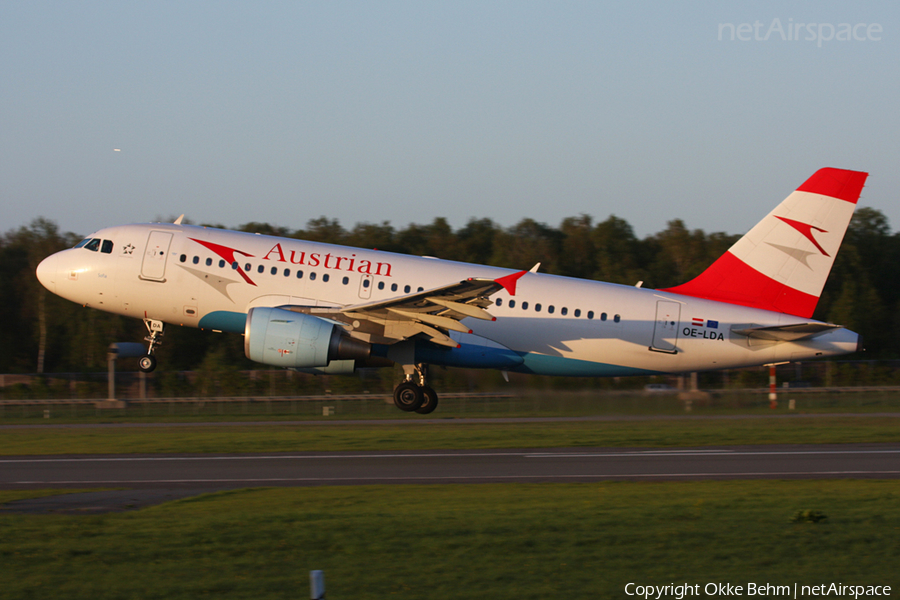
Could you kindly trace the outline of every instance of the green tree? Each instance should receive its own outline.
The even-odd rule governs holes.
[[[4,322],[0,330],[0,367],[5,372],[42,372],[53,369],[60,360],[61,350],[69,346],[63,340],[65,330],[70,321],[74,305],[48,292],[37,280],[35,272],[40,261],[51,254],[73,245],[79,237],[71,233],[61,234],[56,224],[40,217],[29,225],[7,233],[0,240],[0,301],[3,305]]]
[[[558,273],[559,256],[561,247],[562,235],[558,230],[549,227],[532,219],[525,219],[516,225],[498,234],[495,239],[494,252],[490,263],[499,266],[518,269],[530,269],[537,263],[542,263],[541,271],[548,273]]]
[[[347,237],[347,244],[356,247],[368,249],[375,249],[387,251],[398,251],[398,246],[395,240],[395,231],[389,222],[385,221],[380,224],[362,223],[356,225],[350,232]]]
[[[299,230],[294,233],[294,237],[311,241],[335,244],[345,244],[346,232],[337,219],[330,219],[323,216],[316,219],[311,219],[307,224],[305,230]]]
[[[608,282],[633,285],[639,281],[647,279],[647,269],[641,264],[647,261],[643,245],[637,239],[631,226],[621,218],[611,215],[608,219],[597,224],[594,228],[592,234],[593,246],[595,250],[595,269],[592,275],[594,279]]]
[[[491,220],[486,219],[470,219],[464,227],[456,232],[459,251],[458,260],[478,264],[488,264],[494,252],[494,241],[499,231],[499,227]]]
[[[240,226],[237,230],[240,231],[252,233],[258,233],[262,235],[267,235],[285,237],[289,237],[293,234],[290,229],[282,226],[275,226],[265,223],[251,222]]]
[[[592,217],[583,214],[578,217],[569,217],[563,220],[560,226],[560,233],[562,234],[561,249],[559,260],[559,274],[572,277],[590,278],[596,270],[597,257],[594,245],[593,226]]]

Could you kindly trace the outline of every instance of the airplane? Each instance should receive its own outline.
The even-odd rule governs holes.
[[[492,369],[516,373],[592,377],[670,374],[767,365],[846,354],[862,350],[862,337],[844,327],[811,319],[868,174],[832,168],[819,169],[700,275],[676,288],[652,289],[551,275],[532,270],[516,270],[183,224],[181,217],[173,223],[136,224],[99,229],[72,248],[48,256],[37,266],[36,277],[50,292],[85,306],[143,320],[149,332],[147,353],[138,360],[141,371],[150,372],[157,366],[155,354],[167,324],[243,334],[246,357],[258,363],[313,373],[351,373],[362,367],[402,365],[403,381],[394,388],[394,404],[403,411],[427,414],[436,409],[439,396],[427,383],[428,365]]]

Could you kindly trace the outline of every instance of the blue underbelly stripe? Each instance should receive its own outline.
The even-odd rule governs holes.
[[[516,372],[543,375],[593,377],[607,377],[645,375],[651,375],[661,373],[656,371],[611,364],[598,363],[576,359],[531,353],[527,353],[523,355],[523,364],[509,370]]]

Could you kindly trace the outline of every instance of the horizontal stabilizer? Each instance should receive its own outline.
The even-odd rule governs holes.
[[[733,333],[751,338],[775,341],[796,341],[811,338],[829,331],[842,328],[842,326],[818,322],[809,322],[786,325],[762,327],[753,327],[741,329],[732,329]]]

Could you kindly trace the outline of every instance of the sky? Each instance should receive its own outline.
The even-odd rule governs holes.
[[[193,222],[235,226],[254,221],[298,229],[322,215],[351,229],[356,223],[426,224],[442,216],[455,228],[485,217],[507,228],[527,217],[556,227],[564,218],[586,214],[601,222],[613,214],[628,221],[640,238],[663,230],[673,218],[708,232],[744,233],[821,166],[870,172],[860,203],[886,214],[894,231],[900,226],[900,6],[895,2],[773,2],[425,1],[108,1],[0,2],[0,233],[48,217],[64,231],[86,234],[106,226],[171,219],[183,213]]]

